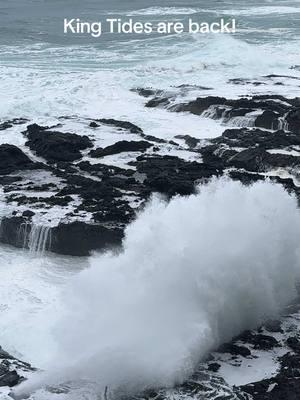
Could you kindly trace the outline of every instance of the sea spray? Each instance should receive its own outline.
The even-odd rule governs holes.
[[[133,224],[127,228],[123,254],[93,255],[90,267],[73,278],[63,299],[64,308],[57,321],[54,331],[59,350],[48,367],[47,372],[23,384],[15,393],[36,392],[31,398],[38,398],[41,388],[47,385],[58,385],[69,380],[76,382],[82,379],[97,383],[97,390],[103,394],[107,386],[111,393],[121,390],[129,393],[151,387],[170,386],[185,379],[193,370],[200,359],[217,346],[245,329],[257,326],[266,318],[273,317],[296,296],[295,283],[299,277],[300,257],[299,251],[300,216],[296,200],[281,187],[270,183],[259,183],[246,187],[238,183],[221,179],[200,187],[197,195],[175,198],[168,203],[157,197],[153,199]]]

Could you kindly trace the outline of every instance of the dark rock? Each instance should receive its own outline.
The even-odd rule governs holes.
[[[186,112],[190,112],[197,115],[200,115],[211,106],[214,105],[224,105],[226,101],[226,99],[222,97],[208,96],[210,97],[202,98],[198,98],[194,101],[185,104],[179,105],[176,107],[176,111],[179,112],[185,111]]]
[[[257,117],[255,121],[255,126],[260,127],[267,129],[271,129],[274,130],[278,129],[279,125],[279,119],[280,115],[279,114],[269,110],[265,110],[262,114]]]
[[[27,210],[23,212],[22,215],[23,217],[30,218],[36,214],[34,212],[30,210]]]
[[[10,371],[5,374],[1,376],[0,377],[0,386],[2,387],[7,386],[11,387],[15,386],[20,382],[21,378],[16,371]]]
[[[35,165],[29,158],[29,157],[22,152],[19,148],[13,145],[7,144],[2,144],[0,147],[0,175],[6,175],[20,170],[29,169],[34,169]]]
[[[216,138],[212,139],[213,143],[221,144],[222,143],[231,146],[246,147],[244,148],[257,146],[263,149],[283,149],[290,146],[296,146],[300,145],[300,137],[294,133],[286,132],[282,130],[272,132],[259,129],[254,129],[242,128],[240,129],[228,129],[224,131],[221,137]]]
[[[289,337],[286,342],[289,347],[294,351],[299,354],[300,354],[300,342],[298,338],[296,337]]]
[[[229,159],[228,165],[233,166],[237,168],[242,168],[249,171],[262,172],[267,170],[266,160],[268,159],[268,153],[260,148],[251,148],[240,152]]]
[[[215,362],[211,363],[209,363],[208,366],[208,370],[215,372],[218,372],[221,367],[221,365]]]
[[[154,98],[148,101],[145,105],[145,107],[150,108],[155,108],[160,106],[164,106],[164,107],[170,104],[170,99],[167,97],[154,97]]]
[[[92,122],[88,125],[92,128],[96,128],[99,127],[99,123],[98,125],[97,123],[93,121],[94,122]]]
[[[202,140],[189,136],[191,135],[176,135],[175,138],[184,140],[188,147],[192,149],[196,147],[200,142]]]
[[[22,177],[18,176],[0,176],[0,185],[12,185],[10,184],[18,182],[22,181]]]
[[[287,122],[288,126],[288,130],[289,130],[296,133],[296,134],[300,134],[300,108],[298,108],[296,109],[291,111],[286,115],[285,120]]]
[[[116,228],[109,228],[99,225],[87,224],[83,222],[75,222],[68,224],[62,224],[52,229],[51,251],[62,254],[77,256],[88,256],[92,250],[103,250],[115,247],[120,247],[123,237],[123,230]]]
[[[9,360],[13,359],[13,358],[9,353],[2,349],[1,345],[0,348],[0,359],[4,359]]]
[[[17,118],[1,123],[0,124],[0,131],[8,129],[14,126],[15,125],[19,125],[24,124],[29,120],[22,118]]]
[[[239,355],[243,357],[247,357],[251,355],[251,351],[247,348],[244,346],[237,345],[230,343],[225,343],[219,347],[218,352],[224,353],[228,353],[232,355]]]
[[[90,152],[90,155],[95,158],[105,157],[104,156],[116,154],[124,152],[143,152],[147,150],[147,149],[153,145],[146,141],[127,141],[123,140],[125,141],[120,141],[112,145],[105,148],[99,148]]]
[[[208,179],[214,176],[219,176],[222,171],[212,166],[203,163],[191,162],[185,161],[177,157],[167,156],[139,156],[136,162],[130,164],[135,165],[139,173],[146,174],[147,178],[143,183],[152,191],[157,191],[172,196],[176,194],[187,195],[194,193],[196,184],[202,180]]]
[[[258,181],[262,181],[266,178],[262,175],[257,174],[253,173],[248,173],[244,171],[240,171],[234,170],[228,173],[229,177],[233,180],[235,180],[239,181],[243,184],[247,186],[252,184]]]
[[[26,133],[28,140],[26,144],[30,149],[36,152],[36,154],[44,158],[51,163],[62,161],[71,162],[80,159],[82,156],[80,151],[93,146],[91,140],[86,136],[82,136],[75,134],[58,132],[54,131],[41,130],[34,126],[34,129],[30,128]]]
[[[250,331],[245,331],[245,332],[238,336],[235,340],[236,340],[253,345],[255,349],[264,350],[270,350],[277,346],[279,346],[279,342],[273,337],[268,335],[258,334],[256,334]]]
[[[113,119],[97,119],[96,121],[101,123],[104,124],[114,126],[118,128],[124,129],[129,131],[132,133],[139,134],[143,133],[142,129],[140,128],[136,125],[130,122],[117,120]]]

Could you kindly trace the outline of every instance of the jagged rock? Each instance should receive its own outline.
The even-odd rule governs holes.
[[[300,342],[298,338],[296,337],[289,337],[286,342],[289,347],[297,353],[300,354]]]
[[[268,170],[274,167],[294,167],[300,165],[300,157],[282,154],[271,154],[262,149],[258,147],[250,148],[240,152],[232,157],[228,161],[228,165],[233,166],[237,168],[242,168],[249,171],[258,172],[263,172]]]
[[[30,218],[34,216],[35,214],[34,212],[30,210],[27,210],[23,212],[22,215],[23,217]]]
[[[291,111],[286,115],[285,120],[287,122],[289,130],[298,134],[300,134],[300,108],[298,108],[296,109]]]
[[[37,127],[32,128],[32,126],[27,129],[25,133],[28,139],[26,143],[27,146],[38,155],[46,159],[48,162],[53,163],[61,161],[65,161],[69,162],[77,160],[82,157],[81,151],[93,146],[91,140],[86,136],[82,136],[75,134],[58,132],[56,131],[49,131],[43,128]]]
[[[146,141],[127,141],[123,140],[125,141],[120,141],[112,145],[105,148],[99,148],[90,152],[90,155],[95,158],[105,157],[104,156],[116,154],[124,152],[143,152],[145,151],[153,145]]]
[[[190,112],[197,115],[200,115],[211,106],[214,105],[224,105],[226,102],[226,98],[213,96],[209,96],[207,97],[201,98],[197,98],[197,99],[188,103],[176,106],[175,110],[178,112]]]
[[[15,386],[20,382],[21,378],[16,371],[9,371],[7,372],[1,376],[0,377],[0,386],[2,387],[7,386],[11,387]]]
[[[272,349],[277,346],[279,346],[279,342],[272,336],[261,334],[256,334],[250,331],[246,331],[234,339],[237,340],[253,345],[255,349],[264,350],[268,350]]]
[[[139,134],[143,133],[142,129],[136,125],[132,123],[127,121],[123,121],[112,119],[107,119],[101,118],[103,119],[98,119],[94,121],[99,122],[103,124],[114,126],[118,128],[127,130],[135,134]]]
[[[0,175],[6,175],[20,170],[29,169],[33,169],[35,166],[34,162],[30,160],[28,156],[23,153],[19,148],[13,145],[7,144],[2,144],[0,147]]]
[[[123,229],[115,228],[110,228],[100,225],[87,224],[83,222],[74,222],[67,224],[61,224],[58,226],[53,228],[51,232],[52,237],[51,242],[51,250],[57,253],[76,256],[88,256],[92,250],[103,250],[115,247],[120,247],[123,237]]]
[[[243,357],[247,357],[251,355],[251,351],[247,348],[244,346],[234,344],[230,343],[225,343],[219,347],[218,352],[224,353],[228,353],[232,355],[239,355]]]
[[[221,170],[207,164],[194,162],[187,162],[177,157],[169,156],[139,156],[136,162],[130,164],[135,165],[139,173],[146,174],[147,178],[143,183],[152,191],[157,191],[172,196],[176,194],[186,195],[194,193],[196,184],[202,180],[212,178],[210,177],[220,175]]]
[[[222,136],[211,140],[213,141],[211,142],[219,144],[223,143],[230,146],[244,147],[245,148],[250,147],[257,146],[263,149],[278,149],[285,148],[291,146],[300,146],[300,137],[294,133],[286,132],[282,130],[276,131],[274,132],[257,129],[242,128],[240,129],[228,129],[223,132]]]
[[[0,123],[0,131],[8,129],[14,126],[15,125],[20,125],[25,124],[28,120],[24,118],[14,118],[14,119]]]
[[[208,366],[208,370],[215,372],[218,372],[221,366],[221,365],[215,362],[211,363],[209,363]]]
[[[100,125],[93,121],[94,122],[92,122],[88,125],[92,128],[96,128],[100,126]]]

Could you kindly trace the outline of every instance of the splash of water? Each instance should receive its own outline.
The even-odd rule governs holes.
[[[270,183],[257,183],[250,187],[226,180],[218,180],[198,189],[199,194],[184,198],[176,198],[168,203],[155,197],[143,212],[127,230],[123,254],[94,255],[91,260],[91,267],[77,275],[72,281],[63,300],[65,307],[55,326],[55,334],[59,349],[46,373],[34,381],[27,382],[18,390],[32,392],[48,384],[57,384],[70,380],[78,382],[81,378],[98,384],[98,392],[103,392],[106,386],[112,391],[124,390],[131,392],[149,387],[170,386],[185,379],[194,369],[198,361],[212,349],[242,331],[258,325],[266,318],[276,316],[282,308],[296,296],[295,283],[298,279],[300,266],[300,215],[295,199],[280,187]]]

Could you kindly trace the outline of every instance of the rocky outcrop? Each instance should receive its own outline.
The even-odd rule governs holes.
[[[113,119],[107,119],[101,118],[103,119],[98,119],[94,121],[94,122],[112,126],[117,128],[127,130],[135,134],[140,134],[143,132],[141,128],[131,122]]]
[[[93,146],[92,141],[86,136],[82,136],[75,134],[58,132],[56,131],[50,131],[43,129],[37,125],[29,125],[25,134],[28,140],[25,144],[39,156],[45,158],[48,162],[53,163],[63,161],[71,162],[80,159],[82,156],[81,151]]]
[[[166,91],[150,89],[136,89],[138,93],[149,100],[167,99],[168,105],[158,105],[172,111],[183,111],[231,122],[243,120],[244,127],[225,129],[221,136],[210,139],[200,139],[184,133],[174,136],[172,140],[144,133],[142,129],[131,122],[114,119],[83,119],[88,136],[62,132],[57,130],[68,117],[60,117],[58,125],[50,127],[30,124],[23,133],[27,138],[26,151],[10,144],[0,144],[0,180],[3,201],[11,211],[1,221],[0,241],[19,247],[50,250],[61,254],[86,255],[95,250],[103,250],[109,247],[120,246],[126,226],[131,222],[153,192],[160,192],[169,198],[175,195],[191,195],[197,186],[214,177],[225,175],[246,185],[268,178],[284,186],[288,191],[297,195],[300,203],[300,188],[298,184],[300,163],[299,115],[299,99],[287,99],[281,96],[256,96],[249,98],[228,99],[214,96],[199,97],[192,101],[178,102],[178,97],[195,90],[208,90],[208,88],[196,88],[192,85],[182,85]],[[3,128],[25,123],[22,119],[4,122]],[[104,132],[106,145],[112,135],[112,143],[104,147],[98,147],[102,139],[101,132]],[[116,133],[130,136],[130,140],[116,140]],[[118,161],[118,154],[123,163],[128,164],[121,168]],[[36,162],[36,155],[43,158],[44,162]],[[73,127],[77,118],[72,117]],[[40,239],[36,236],[40,230]],[[45,241],[45,235],[51,239]]]
[[[109,155],[117,154],[125,152],[143,152],[145,151],[153,145],[146,141],[128,141],[124,140],[116,143],[110,146],[108,146],[104,148],[97,148],[96,150],[92,150],[90,153],[91,157],[98,158],[103,157]]]
[[[222,119],[223,122],[239,126],[251,126],[274,130],[285,128],[297,133],[299,132],[299,112],[300,100],[297,98],[291,100],[279,95],[261,95],[250,98],[228,99],[216,96],[200,97],[188,102],[183,103],[176,101],[180,93],[168,95],[163,91],[152,91],[148,88],[145,93],[140,89],[136,92],[145,97],[150,98],[144,106],[150,108],[159,107],[167,109],[174,112],[189,112],[196,115],[200,115],[215,119]],[[243,80],[230,82],[236,84],[243,83]],[[274,77],[268,77],[269,80]]]
[[[0,147],[0,175],[5,175],[22,170],[31,169],[35,168],[35,163],[30,160],[28,156],[23,153],[19,148],[13,145],[7,144],[2,144]]]
[[[33,372],[34,370],[29,364],[19,360],[15,358],[8,353],[0,347],[0,387],[13,387],[20,383],[24,380],[23,373]]]

